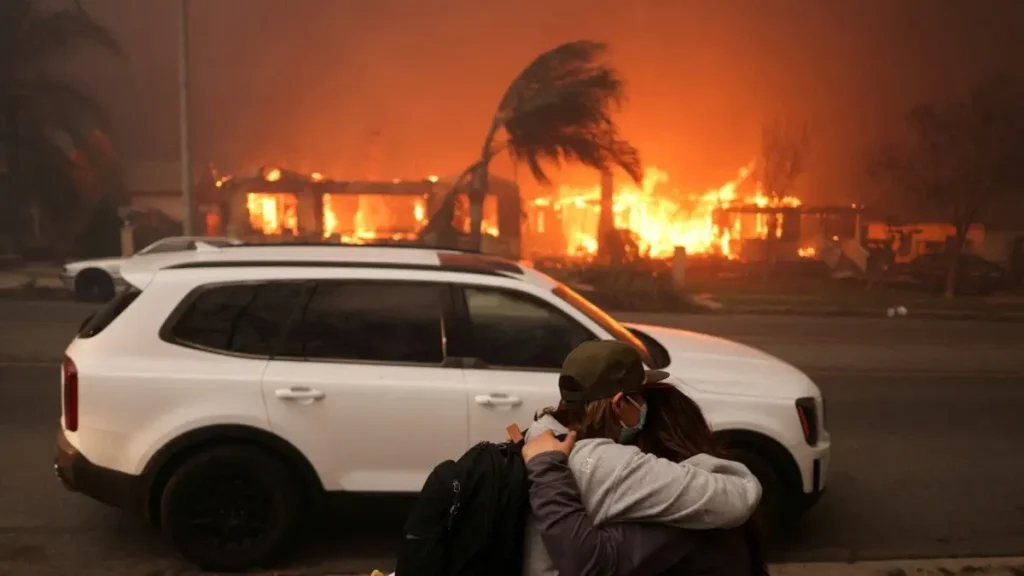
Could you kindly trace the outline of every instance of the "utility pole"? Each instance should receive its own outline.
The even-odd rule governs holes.
[[[179,40],[180,58],[179,64],[180,146],[180,164],[183,208],[182,215],[182,226],[184,236],[195,235],[194,219],[195,215],[193,196],[189,119],[189,15],[188,6],[189,0],[180,0],[180,36]]]

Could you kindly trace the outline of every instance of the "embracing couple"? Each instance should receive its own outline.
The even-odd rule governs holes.
[[[761,485],[744,465],[723,459],[724,449],[717,443],[698,405],[667,381],[668,373],[645,369],[636,349],[618,341],[591,341],[581,344],[565,360],[559,381],[561,400],[557,407],[545,410],[527,432],[522,452],[528,472],[530,510],[524,554],[524,575],[531,576],[714,574],[742,576],[768,574],[752,515],[761,497]]]
[[[442,462],[431,472],[407,524],[396,573],[400,576],[630,576],[693,575],[761,576],[767,574],[753,516],[763,489],[746,466],[726,459],[699,407],[669,381],[667,372],[646,370],[637,349],[617,341],[587,341],[572,351],[565,359],[559,378],[560,403],[540,413],[523,438],[517,426],[510,427],[511,441],[503,444],[479,443],[457,461]]]

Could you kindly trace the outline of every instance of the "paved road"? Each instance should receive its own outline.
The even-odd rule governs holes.
[[[802,368],[833,371],[872,370],[932,372],[959,371],[1009,373],[1024,372],[1024,327],[1019,323],[873,318],[823,318],[788,316],[700,315],[620,313],[615,315],[624,321],[672,326],[734,339],[765,350]],[[0,361],[58,361],[67,342],[74,336],[80,323],[95,308],[72,302],[21,302],[0,299]]]
[[[807,517],[797,541],[782,554],[784,560],[837,560],[940,556],[1024,555],[1024,459],[1018,457],[1024,432],[1024,376],[849,374],[832,373],[815,375],[829,401],[829,424],[835,443],[829,493]],[[57,368],[0,365],[0,574],[111,576],[122,574],[158,576],[183,573],[181,564],[153,532],[100,505],[64,491],[53,478],[50,466],[59,407]],[[407,502],[391,499],[374,502],[355,502],[335,510],[337,521],[326,526],[294,564],[307,567],[361,570],[389,566]]]

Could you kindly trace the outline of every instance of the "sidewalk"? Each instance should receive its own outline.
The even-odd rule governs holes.
[[[931,559],[859,562],[851,563],[798,563],[776,564],[770,567],[771,576],[954,576],[958,575],[987,576],[1024,576],[1024,556],[1004,558],[945,559]],[[316,576],[371,576],[367,574],[319,574]],[[308,576],[301,573],[283,572],[271,576]]]
[[[51,289],[55,290],[65,288],[59,278],[60,268],[56,267],[45,267],[39,266],[0,271],[0,291],[14,291],[35,288]]]
[[[75,295],[64,285],[59,276],[61,269],[55,266],[33,266],[4,270],[0,270],[0,299],[23,301],[37,300],[50,302],[72,300]]]
[[[943,576],[966,575],[1005,576],[1024,576],[1024,557],[1004,558],[946,559],[931,559],[863,562],[847,563],[798,563],[773,565],[770,572],[774,576]]]

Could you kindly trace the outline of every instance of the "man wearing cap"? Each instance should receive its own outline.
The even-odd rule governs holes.
[[[586,341],[567,355],[559,379],[560,405],[544,411],[527,432],[523,454],[532,484],[530,498],[533,512],[527,526],[524,569],[525,576],[556,576],[560,566],[567,576],[587,574],[660,574],[673,567],[702,544],[700,533],[683,531],[738,527],[747,520],[759,504],[762,486],[744,465],[702,454],[678,463],[648,455],[632,444],[645,424],[647,408],[642,392],[649,387],[672,386],[669,373],[646,369],[638,350],[623,342]],[[544,547],[543,534],[552,542],[578,542],[573,546]]]

